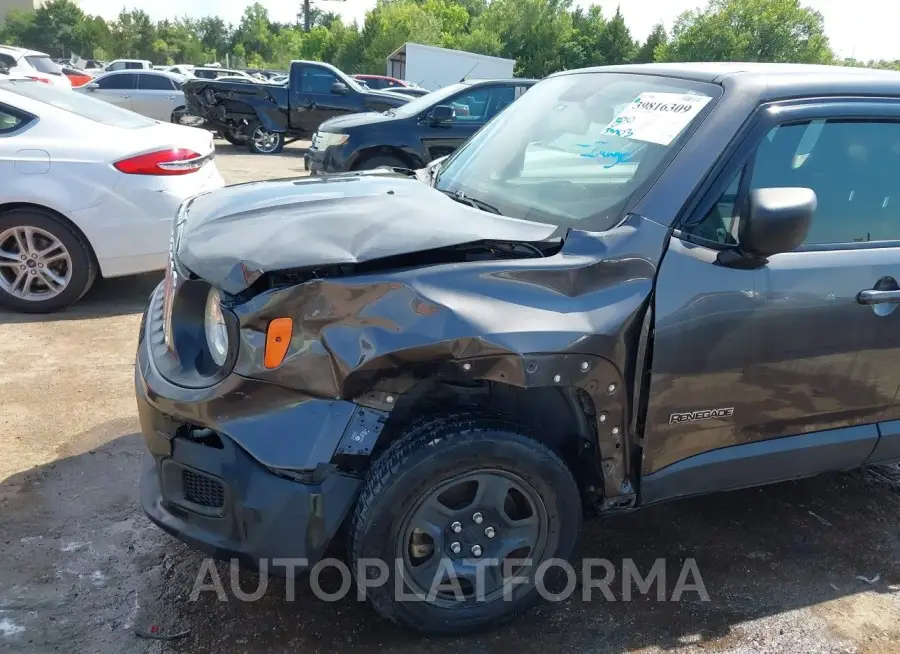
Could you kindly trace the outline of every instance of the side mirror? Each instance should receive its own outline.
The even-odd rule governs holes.
[[[98,83],[94,82],[84,85],[84,88],[88,91],[93,92],[99,89],[100,88]]]
[[[764,188],[751,191],[749,196],[746,214],[740,221],[738,238],[741,250],[747,254],[761,258],[793,250],[803,243],[809,231],[817,205],[817,198],[815,192],[808,188]]]
[[[341,82],[334,82],[330,88],[332,94],[342,95],[346,95],[348,92],[348,87]]]
[[[439,105],[434,107],[428,115],[428,120],[431,125],[446,125],[452,123],[456,116],[455,109],[449,105]]]

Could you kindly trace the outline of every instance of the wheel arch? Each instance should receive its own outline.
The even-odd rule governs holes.
[[[366,161],[379,156],[388,156],[396,158],[404,162],[412,169],[422,168],[425,165],[419,157],[397,146],[378,145],[362,149],[355,158],[350,167],[351,170],[355,170]]]
[[[634,495],[628,472],[630,449],[626,436],[628,423],[627,398],[620,374],[608,360],[593,355],[559,354],[514,355],[510,354],[452,361],[387,381],[355,398],[360,407],[375,410],[381,416],[380,425],[370,425],[368,446],[360,453],[357,443],[341,442],[338,454],[365,454],[363,468],[419,420],[451,411],[487,411],[511,416],[531,431],[536,438],[556,451],[571,468],[584,492],[629,503]]]
[[[12,211],[21,209],[41,211],[63,222],[75,231],[79,238],[84,242],[87,247],[88,252],[97,271],[102,273],[97,257],[92,244],[84,232],[76,223],[60,212],[44,205],[27,202],[8,202],[4,203],[0,203],[0,217]]]

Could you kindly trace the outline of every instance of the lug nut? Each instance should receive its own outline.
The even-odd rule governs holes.
[[[612,383],[610,383],[607,389],[610,394],[614,393],[616,390],[616,384]]]
[[[589,366],[588,362],[582,362],[581,366],[581,370],[586,371],[588,370]]]
[[[38,266],[38,268],[43,268],[44,266],[44,264],[43,263],[39,263]]]
[[[482,548],[478,545],[477,544],[472,546],[471,551],[472,555],[476,557],[480,557],[482,553]]]
[[[561,376],[559,375],[555,375],[553,378],[554,383],[560,383],[561,379]]]
[[[458,554],[461,552],[461,546],[459,542],[453,542],[450,546],[451,553]]]
[[[461,523],[457,521],[458,522],[453,522],[451,525],[451,530],[455,533],[459,533],[462,531],[462,527]]]
[[[20,259],[24,261],[25,259],[26,261],[27,257],[25,254],[21,254],[23,255],[20,255]]]
[[[20,269],[23,270],[27,269],[26,268],[26,266],[24,265],[20,265]]]
[[[493,527],[487,527],[485,530],[485,534],[487,538],[492,539],[495,537],[495,531]]]
[[[606,413],[601,413],[598,417],[598,418],[601,423],[606,422],[608,417]]]
[[[612,435],[614,436],[618,435],[620,431],[619,427],[614,427],[611,431]]]
[[[481,513],[480,512],[476,512],[473,516],[473,521],[477,524],[481,524],[483,521],[483,517]]]

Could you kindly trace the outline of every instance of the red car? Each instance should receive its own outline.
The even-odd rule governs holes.
[[[84,71],[74,67],[62,65],[61,68],[63,73],[70,81],[73,88],[82,86],[92,81],[93,77]]]
[[[370,89],[379,90],[389,89],[399,87],[407,87],[411,86],[408,82],[395,78],[387,76],[364,74],[358,74],[353,76],[356,79],[364,82]]]

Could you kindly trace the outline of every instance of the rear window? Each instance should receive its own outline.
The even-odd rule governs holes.
[[[46,56],[29,55],[24,58],[36,71],[46,74],[63,75],[59,65]]]
[[[29,80],[9,80],[0,84],[0,89],[10,91],[14,94],[47,104],[59,109],[105,125],[129,129],[144,128],[156,123],[152,120],[132,112],[72,90],[62,90],[52,86]]]

